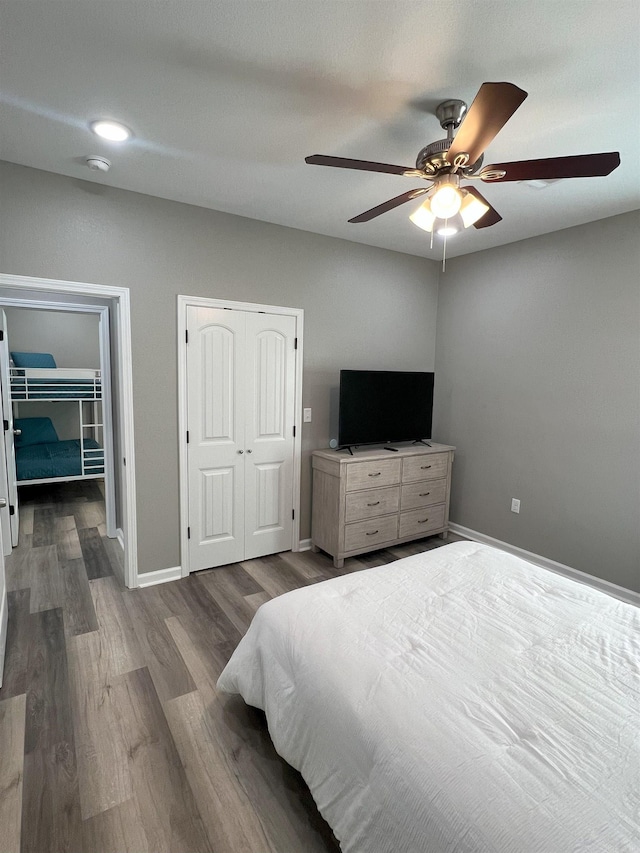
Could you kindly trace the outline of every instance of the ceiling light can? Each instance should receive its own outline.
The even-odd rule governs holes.
[[[90,123],[91,130],[97,135],[106,140],[114,142],[123,142],[130,138],[131,132],[126,126],[118,122],[104,119],[100,119]]]

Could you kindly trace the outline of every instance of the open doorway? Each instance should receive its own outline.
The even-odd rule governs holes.
[[[113,451],[114,443],[111,391],[111,365],[107,309],[96,306],[60,306],[44,308],[26,301],[0,301],[0,372],[4,457],[0,480],[7,479],[8,505],[0,510],[5,555],[20,543],[20,532],[52,545],[56,534],[74,543],[73,553],[83,558],[90,573],[105,572],[119,553],[107,540],[116,538],[116,507]],[[58,532],[48,523],[53,510],[64,511],[65,527]]]
[[[102,537],[114,564],[126,587],[138,586],[137,568],[129,301],[128,289],[0,274],[0,309],[7,314],[8,352],[17,353],[48,356],[50,372],[8,363],[7,385],[13,384],[10,416],[15,419],[9,436],[5,419],[4,441],[10,445],[15,437],[23,448],[20,472],[14,473],[19,494],[10,520],[14,522],[10,535],[15,540],[16,517],[24,507],[23,532],[32,530],[34,508],[64,504],[92,537]],[[62,469],[39,468],[29,449],[34,428],[48,429],[54,455],[64,454],[66,442],[73,446],[74,459],[62,462]],[[53,361],[61,375],[53,377]],[[10,471],[10,451],[5,468]],[[20,432],[26,424],[27,438]]]

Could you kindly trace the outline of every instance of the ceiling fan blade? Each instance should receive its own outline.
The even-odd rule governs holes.
[[[348,220],[349,223],[357,223],[366,222],[405,203],[414,199],[428,192],[430,187],[425,188],[413,189],[368,210],[353,218]]]
[[[483,168],[478,175],[483,179],[492,182],[524,181],[531,180],[550,180],[562,178],[605,176],[609,174],[620,165],[620,156],[618,152],[609,152],[596,154],[580,155],[492,164]],[[484,172],[490,173],[490,171],[505,171],[505,176],[500,178],[483,177]]]
[[[488,201],[475,187],[469,186],[465,186],[465,190],[476,198],[482,203],[488,206],[489,210],[478,220],[474,223],[474,227],[478,229],[492,226],[493,225],[502,220],[502,218],[498,212],[492,207]]]
[[[305,158],[307,164],[327,166],[357,170],[402,175],[406,172],[415,172],[415,168],[375,162],[323,155],[312,155]]]
[[[452,166],[458,154],[465,153],[469,154],[468,165],[474,164],[489,144],[527,97],[528,93],[522,90],[513,84],[505,82],[487,82],[483,83],[462,122],[446,156]]]

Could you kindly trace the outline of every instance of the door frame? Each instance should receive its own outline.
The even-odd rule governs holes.
[[[114,477],[119,475],[122,485],[122,501],[126,532],[115,528],[115,496],[113,503],[113,516],[107,519],[107,529],[112,524],[112,531],[124,550],[124,583],[129,588],[138,587],[137,556],[137,532],[132,370],[130,304],[128,288],[5,274],[0,273],[0,288],[16,292],[16,298],[6,297],[0,299],[5,305],[60,310],[73,309],[99,313],[101,318],[100,327],[100,340],[101,362],[113,356],[114,362],[111,366],[118,378],[119,437],[121,442],[122,459],[115,460],[112,442],[112,406],[104,406],[103,419],[105,426],[105,454],[107,451],[107,433],[109,433],[109,451],[114,462]],[[108,300],[114,303],[117,313],[115,352],[110,353],[109,308],[105,306],[57,301],[49,298],[52,294],[72,296],[83,296]],[[107,389],[111,400],[111,374],[103,377],[103,388]],[[111,486],[115,493],[115,481]],[[40,293],[43,297],[33,296]]]
[[[0,308],[12,307],[30,310],[59,311],[67,313],[82,313],[98,315],[99,325],[98,331],[103,408],[102,409],[105,469],[108,474],[105,478],[105,507],[107,536],[111,538],[118,538],[116,525],[115,490],[115,477],[112,400],[109,309],[105,306],[40,300],[31,298],[13,299],[0,296]]]
[[[188,540],[189,512],[188,487],[188,466],[186,434],[187,430],[187,308],[192,306],[291,316],[295,318],[297,343],[295,368],[294,419],[295,433],[293,443],[293,505],[294,513],[291,548],[294,552],[300,550],[300,506],[301,484],[303,341],[304,309],[249,303],[219,299],[177,295],[178,412],[179,442],[180,535],[181,577],[187,577],[190,572]]]

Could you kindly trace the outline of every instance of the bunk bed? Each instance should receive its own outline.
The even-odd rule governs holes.
[[[29,353],[11,352],[10,381],[12,403],[14,408],[15,448],[17,479],[18,485],[27,485],[104,477],[104,449],[95,437],[103,435],[101,371],[92,369],[58,368],[53,357],[46,353]],[[77,403],[79,438],[60,441],[50,417],[25,417],[25,407],[34,402],[65,403]]]

